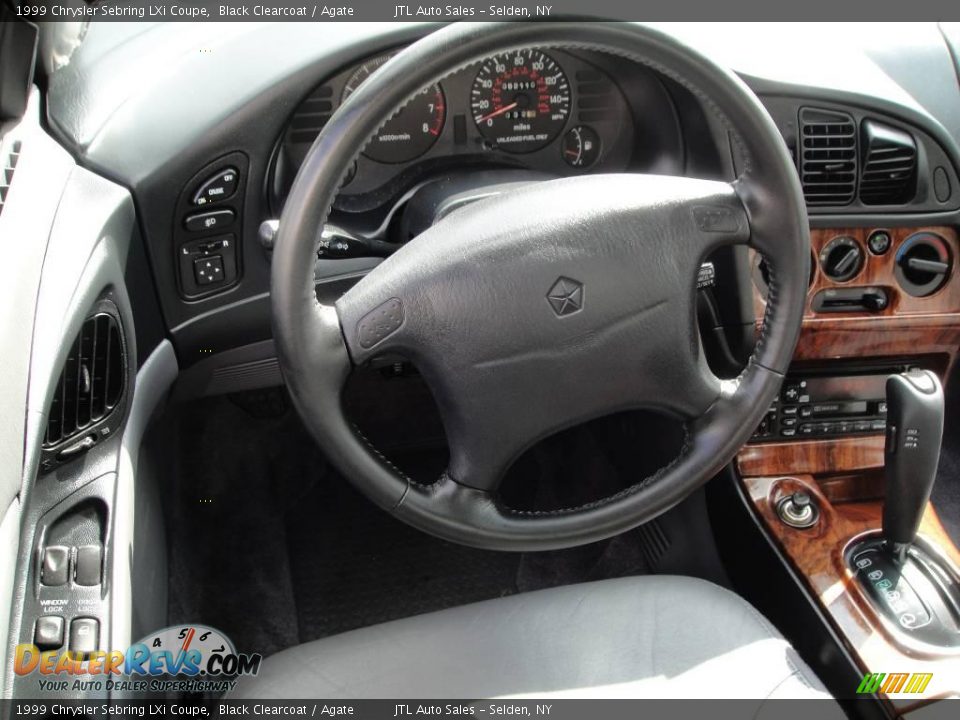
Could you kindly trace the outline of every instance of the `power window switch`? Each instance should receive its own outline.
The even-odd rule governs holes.
[[[64,640],[64,629],[65,625],[64,618],[60,616],[47,615],[49,616],[42,616],[36,621],[34,636],[34,643],[39,649],[44,650],[56,649],[62,647]]]
[[[69,575],[70,548],[63,546],[49,546],[44,550],[41,576],[42,584],[50,586],[60,586],[67,583]]]
[[[75,618],[71,623],[70,630],[69,647],[69,651],[76,654],[84,656],[90,655],[98,650],[99,638],[99,621],[93,618]]]
[[[74,578],[77,585],[86,586],[95,586],[101,584],[102,549],[100,545],[86,545],[78,548],[75,565]]]

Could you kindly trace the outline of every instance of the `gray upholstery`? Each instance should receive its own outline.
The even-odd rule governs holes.
[[[737,595],[708,582],[684,577],[650,576],[602,581],[516,595],[373,626],[291,648],[266,659],[258,677],[242,679],[229,699],[324,698],[473,698],[512,697],[779,698],[829,698],[822,685],[783,637],[750,605]]]

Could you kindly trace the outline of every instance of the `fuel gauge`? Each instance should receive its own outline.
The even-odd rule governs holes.
[[[587,168],[594,164],[600,156],[600,139],[597,133],[591,127],[581,125],[573,128],[564,135],[561,147],[562,157],[568,165],[578,168]]]

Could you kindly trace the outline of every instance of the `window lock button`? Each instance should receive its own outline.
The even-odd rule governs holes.
[[[56,649],[62,647],[64,639],[64,629],[65,625],[64,618],[60,616],[49,615],[42,616],[36,621],[34,636],[34,643],[39,649],[43,650]]]

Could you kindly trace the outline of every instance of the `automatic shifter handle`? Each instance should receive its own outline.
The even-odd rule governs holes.
[[[883,534],[890,546],[902,560],[915,537],[935,480],[940,451],[944,416],[944,399],[941,385],[935,373],[924,370],[913,370],[888,377],[886,384],[887,408],[887,433],[885,451],[886,496],[883,514]]]

